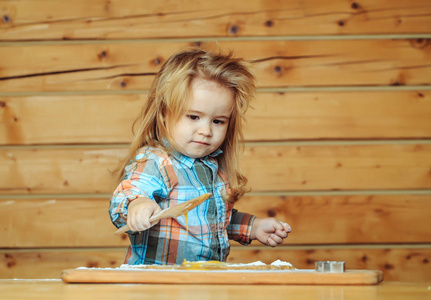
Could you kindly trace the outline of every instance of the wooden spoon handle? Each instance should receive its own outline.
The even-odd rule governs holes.
[[[127,224],[121,227],[116,231],[115,230],[115,234],[119,234],[127,232],[127,231],[131,229],[129,227]],[[150,218],[149,221],[151,223],[159,220],[163,218],[163,211],[158,214]]]
[[[211,195],[212,194],[205,194],[203,195],[188,201],[176,206],[168,208],[155,215],[152,216],[149,220],[150,223],[152,223],[166,217],[175,217],[171,214],[174,210],[174,215],[177,216],[183,215],[195,207],[208,199]],[[115,230],[115,234],[119,234],[124,233],[130,229],[128,225],[125,225],[121,227],[116,231]]]

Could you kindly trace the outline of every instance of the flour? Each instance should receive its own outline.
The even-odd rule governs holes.
[[[277,260],[273,262],[270,264],[273,266],[288,266],[293,267],[291,263],[279,260]]]
[[[84,270],[88,269],[93,270],[113,270],[120,271],[125,270],[129,270],[164,271],[199,271],[200,267],[204,271],[251,271],[260,271],[295,270],[291,263],[279,260],[277,260],[268,265],[260,261],[257,261],[249,263],[226,263],[209,261],[187,262],[180,265],[133,265],[123,264],[119,267],[115,268],[96,268],[80,267],[76,269],[80,270]],[[183,264],[192,264],[198,267],[187,269]],[[210,266],[216,266],[213,268]]]

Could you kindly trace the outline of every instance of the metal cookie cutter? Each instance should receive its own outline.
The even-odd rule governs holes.
[[[315,264],[315,272],[332,273],[341,273],[345,272],[345,262],[339,261],[316,261]]]

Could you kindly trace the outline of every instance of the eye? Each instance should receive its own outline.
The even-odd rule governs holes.
[[[187,115],[188,118],[192,120],[199,120],[199,116],[195,115]]]
[[[222,125],[226,123],[225,122],[224,120],[215,119],[213,122],[214,124],[218,124]]]

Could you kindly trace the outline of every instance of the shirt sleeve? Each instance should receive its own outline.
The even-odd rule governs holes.
[[[227,229],[229,238],[238,242],[243,245],[247,245],[251,243],[250,237],[251,231],[252,226],[255,218],[255,216],[247,213],[238,212],[236,209],[232,209],[232,214],[231,221]]]
[[[109,211],[111,220],[118,228],[126,224],[128,207],[129,203],[139,197],[144,197],[160,203],[160,199],[165,198],[168,193],[156,160],[147,160],[145,161],[136,161],[128,165],[125,169],[125,174],[122,180],[113,194],[111,198]]]

